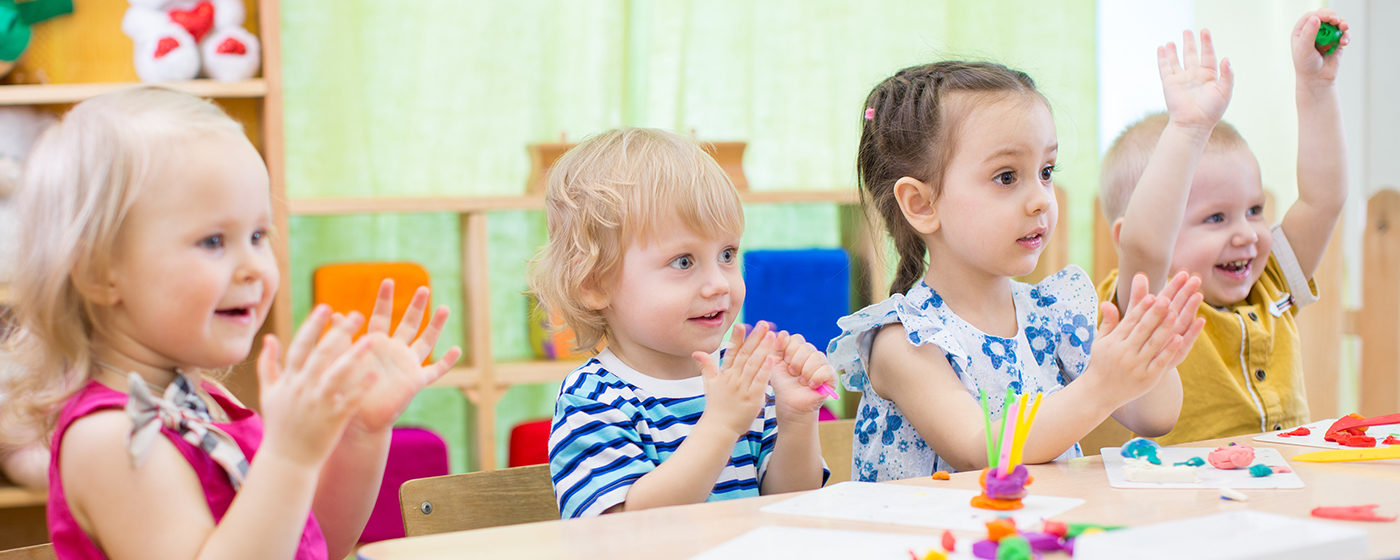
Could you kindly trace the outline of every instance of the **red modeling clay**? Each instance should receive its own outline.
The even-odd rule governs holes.
[[[1330,438],[1324,437],[1329,441],[1333,441],[1343,446],[1352,447],[1370,448],[1375,447],[1376,441],[1374,437],[1362,435],[1353,435],[1351,430],[1337,432],[1333,434],[1329,434]]]
[[[1400,423],[1400,413],[1367,418],[1354,413],[1338,419],[1326,431],[1326,436],[1330,436],[1335,433],[1344,430],[1348,430],[1356,428],[1363,428],[1369,426]],[[1353,432],[1356,436],[1365,431],[1363,429],[1358,432]],[[1329,441],[1333,440],[1328,437],[1324,437]]]
[[[1381,443],[1388,445],[1400,445],[1400,438],[1398,438],[1393,434],[1386,437]]]
[[[1288,432],[1283,432],[1277,435],[1281,437],[1302,436],[1310,435],[1310,429],[1306,427],[1300,427],[1296,429]]]
[[[1358,521],[1375,521],[1382,522],[1395,521],[1398,517],[1394,515],[1388,516],[1377,515],[1374,510],[1379,504],[1370,504],[1366,505],[1346,506],[1315,507],[1311,512],[1311,516],[1334,519]]]
[[[950,530],[945,530],[942,535],[941,544],[945,551],[949,552],[953,552],[955,548],[956,539]]]
[[[1065,538],[1068,528],[1064,522],[1051,520],[1046,520],[1043,525],[1043,531],[1047,533],[1053,534],[1061,538]]]

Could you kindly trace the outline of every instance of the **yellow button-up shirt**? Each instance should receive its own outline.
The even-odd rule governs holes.
[[[1155,440],[1166,445],[1282,429],[1309,422],[1298,331],[1294,316],[1301,304],[1314,301],[1316,296],[1312,282],[1305,279],[1281,230],[1274,228],[1274,248],[1263,273],[1245,300],[1222,309],[1201,303],[1198,314],[1206,319],[1204,330],[1178,369],[1183,387],[1183,405],[1174,430]],[[1118,271],[1114,269],[1098,287],[1100,301],[1116,301]]]

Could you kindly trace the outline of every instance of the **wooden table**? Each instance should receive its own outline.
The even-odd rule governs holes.
[[[622,559],[680,558],[695,555],[759,526],[772,525],[923,534],[942,534],[920,527],[774,514],[758,511],[761,507],[793,496],[777,495],[755,498],[666,508],[583,519],[544,522],[385,541],[364,546],[358,553],[364,560],[386,560],[479,557],[523,559],[541,558]],[[1084,498],[1087,502],[1059,516],[1059,520],[1111,524],[1138,525],[1244,509],[1249,509],[1311,519],[1308,512],[1315,507],[1379,503],[1378,512],[1388,515],[1400,514],[1400,460],[1339,463],[1289,462],[1304,484],[1302,489],[1247,489],[1248,502],[1222,501],[1217,489],[1117,489],[1109,487],[1101,459],[1095,455],[1082,464],[1055,463],[1030,467],[1035,480],[1030,488],[1033,494]],[[1400,522],[1340,522],[1369,532],[1371,558],[1400,557]],[[1242,436],[1182,445],[1186,447],[1216,447],[1232,441],[1259,447],[1276,447],[1285,458],[1319,448],[1268,444]],[[955,474],[950,481],[913,479],[891,483],[950,488],[977,489],[977,472]],[[985,537],[985,532],[956,532],[960,543]]]

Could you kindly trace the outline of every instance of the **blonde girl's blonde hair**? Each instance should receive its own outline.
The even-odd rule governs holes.
[[[84,290],[107,284],[115,243],[134,201],[165,166],[181,157],[183,145],[214,134],[243,134],[241,126],[214,104],[189,95],[155,87],[136,87],[99,96],[79,103],[41,135],[30,153],[14,200],[19,223],[17,270],[12,284],[15,323],[0,349],[0,421],[5,433],[48,434],[61,405],[88,380],[94,369],[92,350],[94,335],[109,328],[98,306],[84,295]]]
[[[659,129],[621,128],[593,136],[567,152],[551,167],[545,199],[549,241],[534,259],[530,280],[532,290],[546,310],[557,313],[574,333],[576,351],[592,350],[608,336],[608,326],[600,311],[589,307],[580,295],[589,288],[608,294],[629,244],[650,239],[663,220],[678,220],[697,234],[714,237],[744,232],[744,215],[740,199],[732,181],[696,141]]]

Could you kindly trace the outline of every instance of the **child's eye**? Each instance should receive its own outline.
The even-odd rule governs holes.
[[[1049,182],[1052,178],[1052,174],[1057,170],[1055,165],[1048,165],[1041,169],[1040,176],[1041,181],[1045,182]]]
[[[1254,216],[1258,216],[1262,215],[1263,211],[1262,205],[1255,205],[1248,210],[1248,215],[1252,217]]]
[[[1008,186],[1014,184],[1016,180],[1016,176],[1014,171],[1005,171],[998,174],[994,177],[994,182],[1004,186]]]
[[[198,246],[205,249],[218,249],[224,247],[224,239],[222,234],[216,234],[203,238],[198,242]]]
[[[694,265],[693,260],[691,256],[687,255],[682,255],[672,260],[669,265],[673,268],[681,270],[688,270]]]
[[[737,249],[731,247],[723,250],[720,255],[719,262],[725,264],[731,264],[736,260],[737,254]]]
[[[1215,213],[1205,218],[1205,223],[1220,223],[1224,221],[1225,217],[1223,213]]]
[[[267,234],[265,230],[257,230],[252,234],[251,238],[252,244],[256,246],[261,244],[266,238]]]

